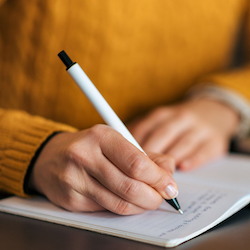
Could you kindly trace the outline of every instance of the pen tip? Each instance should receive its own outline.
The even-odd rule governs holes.
[[[180,209],[178,209],[179,213],[182,215],[183,215],[183,211]]]

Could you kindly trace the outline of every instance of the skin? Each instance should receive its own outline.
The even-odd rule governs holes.
[[[153,210],[159,207],[162,202],[162,198],[171,199],[177,195],[177,187],[172,177],[175,166],[173,159],[166,155],[154,154],[150,154],[151,159],[126,140],[117,132],[111,128],[105,125],[97,125],[89,129],[75,133],[61,133],[55,136],[48,142],[38,158],[34,166],[30,181],[30,188],[31,188],[43,194],[55,204],[71,211],[98,211],[106,209],[121,215],[126,215],[142,213],[146,210]],[[175,189],[175,193],[169,193],[169,186]]]
[[[175,160],[177,167],[182,170],[189,170],[197,167],[209,161],[224,155],[228,150],[230,140],[236,132],[239,124],[239,116],[234,110],[222,103],[208,99],[190,100],[174,106],[166,106],[158,108],[144,117],[130,124],[129,128],[137,141],[143,147],[146,152],[152,152],[171,155]]]
[[[208,161],[224,154],[227,150],[230,139],[235,132],[239,122],[239,118],[236,112],[228,107],[218,102],[207,100],[194,101],[190,101],[174,106],[169,106],[158,108],[146,116],[130,124],[129,128],[137,140],[147,152],[148,157],[126,140],[116,131],[105,125],[97,125],[89,129],[73,133],[60,133],[53,137],[44,147],[34,166],[29,183],[30,188],[43,194],[56,205],[71,211],[96,211],[107,210],[122,215],[140,214],[146,210],[156,210],[162,202],[162,198],[169,199],[176,197],[178,193],[176,184],[173,179],[172,175],[177,165],[180,169],[188,170],[196,167]]]

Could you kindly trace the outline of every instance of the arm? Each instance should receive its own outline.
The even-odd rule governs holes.
[[[47,138],[56,131],[65,131],[52,137],[44,146],[35,163],[28,181],[28,188],[44,195],[54,203],[66,209],[73,211],[97,211],[106,209],[119,214],[131,214],[140,213],[148,209],[155,209],[162,203],[162,197],[169,199],[176,197],[177,193],[177,188],[172,176],[174,165],[173,160],[164,155],[151,154],[152,160],[132,145],[117,132],[105,125],[97,125],[90,129],[77,132],[74,128],[38,117],[31,116],[24,112],[0,110],[0,190],[18,195],[25,196],[23,188],[27,169],[36,152]]]
[[[145,117],[131,124],[130,129],[135,137],[146,151],[152,151],[166,153],[174,157],[176,161],[177,165],[181,169],[188,169],[196,167],[224,154],[228,151],[230,140],[238,135],[241,130],[241,137],[247,136],[249,129],[249,119],[250,87],[249,83],[250,75],[249,55],[250,47],[250,19],[248,14],[244,39],[246,59],[245,65],[239,68],[211,75],[205,76],[199,79],[197,83],[200,87],[200,93],[190,97],[178,105],[162,107],[152,112]],[[244,105],[235,105],[222,98],[223,93],[231,93],[231,96],[237,96],[237,99]],[[221,96],[216,97],[205,90],[210,87],[218,89]],[[244,113],[241,108],[244,107]]]
[[[177,105],[160,107],[138,121],[129,125],[131,131],[137,140],[147,152],[152,152],[166,154],[172,156],[175,160],[178,168],[184,170],[188,170],[199,166],[226,153],[229,147],[229,143],[231,139],[237,132],[239,121],[239,116],[235,110],[220,102],[206,98],[201,99],[190,99]]]
[[[92,128],[74,133],[61,133],[53,137],[46,145],[35,163],[30,180],[30,187],[45,195],[54,203],[71,211],[98,211],[106,209],[121,215],[135,214],[150,210],[156,209],[162,202],[162,197],[169,199],[177,196],[177,188],[175,183],[171,176],[174,169],[174,163],[172,159],[165,155],[150,154],[151,159],[139,150],[116,131],[105,125],[96,125]]]
[[[26,196],[23,189],[24,180],[27,169],[35,153],[42,143],[47,137],[56,131],[75,131],[75,129],[71,127],[46,120],[40,117],[31,116],[24,112],[12,110],[8,110],[0,109],[0,185],[0,190],[6,192],[22,196]]]

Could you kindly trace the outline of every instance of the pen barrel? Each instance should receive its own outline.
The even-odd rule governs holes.
[[[145,153],[141,147],[123,123],[110,106],[89,78],[79,65],[79,64],[76,63],[67,70],[72,79],[73,79],[89,100],[106,123],[107,124],[117,131],[125,138],[131,143],[144,153]]]

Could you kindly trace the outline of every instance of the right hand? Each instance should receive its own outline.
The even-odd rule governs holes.
[[[175,167],[172,158],[164,155],[149,154],[152,160],[124,138],[117,132],[111,128],[105,125],[97,125],[89,129],[74,133],[60,133],[54,136],[44,147],[35,164],[29,182],[29,186],[35,190],[45,195],[51,202],[68,210],[73,211],[93,211],[108,210],[121,215],[126,215],[142,213],[146,210],[153,210],[159,207],[162,202],[162,198],[169,199],[174,198],[178,193],[176,184],[172,178],[172,174]]]

